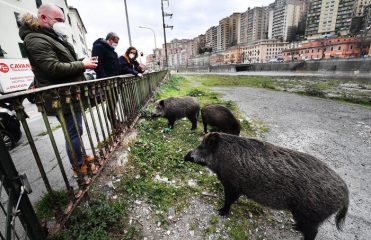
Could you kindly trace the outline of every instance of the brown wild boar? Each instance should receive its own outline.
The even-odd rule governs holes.
[[[224,188],[225,200],[224,205],[219,211],[220,215],[228,215],[231,205],[242,195],[264,206],[279,210],[286,209],[291,211],[295,220],[295,229],[303,233],[305,240],[312,240],[316,237],[320,224],[336,212],[336,226],[340,230],[345,220],[349,202],[349,194],[347,186],[338,174],[321,161],[310,155],[270,144],[259,140],[247,138],[221,133],[208,133],[198,147],[191,151],[185,156],[183,160],[206,166],[216,173]]]
[[[204,133],[207,133],[207,127],[208,123],[212,128],[213,129],[211,131],[228,133],[230,134],[239,135],[240,133],[240,129],[241,129],[239,121],[237,120],[229,109],[223,106],[214,104],[209,104],[211,105],[207,105],[201,109],[201,115],[204,128]]]
[[[197,119],[200,109],[199,103],[194,98],[190,97],[171,97],[169,98],[156,101],[155,106],[155,110],[152,116],[154,117],[158,117],[160,116],[168,119],[168,125],[170,128],[174,128],[174,124],[176,120],[180,119],[185,117],[191,121],[192,125],[191,131],[197,129]]]

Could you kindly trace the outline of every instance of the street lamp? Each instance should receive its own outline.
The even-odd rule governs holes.
[[[156,41],[156,37],[155,32],[152,28],[141,26],[139,26],[139,28],[148,29],[152,31],[154,36],[154,44],[155,48],[153,49],[153,53],[155,57],[153,59],[153,64],[154,62],[153,67],[155,71],[156,69],[155,65],[156,59],[155,52],[157,48]]]
[[[154,41],[155,49],[157,49],[156,42],[156,37],[155,32],[152,28],[141,26],[138,27],[141,28],[148,29],[152,31],[154,36]]]

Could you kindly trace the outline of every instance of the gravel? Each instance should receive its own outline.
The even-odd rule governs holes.
[[[269,128],[268,132],[262,135],[263,139],[274,144],[308,153],[317,157],[325,162],[339,174],[347,182],[350,192],[350,205],[345,225],[342,232],[337,231],[334,222],[334,217],[329,218],[320,229],[317,240],[340,239],[348,240],[355,239],[370,239],[371,233],[371,132],[371,108],[357,105],[298,95],[289,93],[244,87],[222,88],[213,88],[214,91],[224,94],[223,99],[234,101],[245,116],[258,122],[264,122],[265,126]],[[294,235],[285,239],[298,239]]]

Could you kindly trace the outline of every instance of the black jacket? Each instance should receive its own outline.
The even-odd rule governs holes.
[[[113,47],[110,46],[104,39],[100,38],[101,39],[98,39],[93,43],[92,56],[98,56],[98,65],[95,71],[97,75],[97,78],[103,78],[107,77],[116,76],[120,74],[120,68],[118,60],[118,56]]]
[[[125,57],[121,56],[118,59],[120,67],[120,74],[132,74],[136,76],[139,74],[137,73],[143,73],[143,71],[139,68],[139,64],[136,60],[132,61],[132,63],[128,61]]]

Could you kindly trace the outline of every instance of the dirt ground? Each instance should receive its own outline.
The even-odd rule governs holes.
[[[269,131],[262,136],[265,140],[278,145],[312,154],[325,162],[337,172],[347,182],[350,192],[350,206],[343,232],[338,232],[335,227],[333,217],[326,221],[320,229],[317,239],[342,239],[346,240],[357,239],[367,240],[371,238],[371,117],[371,108],[357,105],[281,92],[259,89],[241,88],[212,88],[217,92],[224,94],[224,100],[231,100],[237,103],[240,110],[247,118],[264,123]]]

